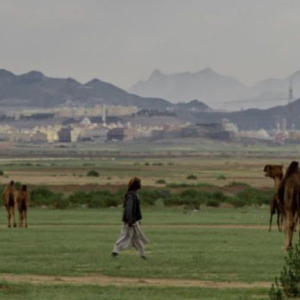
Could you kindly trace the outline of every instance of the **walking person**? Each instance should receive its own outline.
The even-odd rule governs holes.
[[[119,253],[120,250],[127,249],[131,247],[135,247],[139,252],[141,258],[146,259],[144,251],[144,245],[148,243],[147,239],[141,230],[140,225],[140,221],[142,217],[140,206],[140,200],[137,192],[141,187],[141,181],[138,177],[134,177],[129,181],[128,185],[128,189],[125,196],[123,207],[123,218],[122,216],[123,226],[120,235],[113,248],[112,256],[116,257]]]

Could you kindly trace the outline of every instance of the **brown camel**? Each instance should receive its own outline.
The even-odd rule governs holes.
[[[29,193],[26,185],[23,185],[18,192],[17,199],[17,203],[19,214],[19,227],[23,227],[23,221],[25,222],[25,226],[26,228],[28,227],[27,220],[27,213],[29,206],[30,201],[29,197]]]
[[[10,229],[11,225],[11,219],[13,219],[13,226],[16,227],[15,217],[14,212],[16,204],[16,191],[14,183],[14,181],[11,181],[9,185],[4,189],[3,194],[3,198],[5,207],[7,212],[8,226]]]
[[[287,251],[292,245],[292,240],[294,231],[299,217],[300,207],[300,175],[299,162],[293,161],[289,166],[281,183],[278,190],[278,197],[280,210],[283,214],[284,218],[284,222],[285,240],[285,245],[284,247]]]
[[[268,177],[272,178],[274,181],[274,186],[275,192],[270,201],[270,216],[269,227],[269,231],[271,231],[273,215],[277,213],[277,222],[278,230],[281,231],[283,222],[283,215],[284,214],[280,213],[280,209],[278,200],[277,191],[283,177],[283,165],[271,165],[269,164],[264,167],[265,176]]]

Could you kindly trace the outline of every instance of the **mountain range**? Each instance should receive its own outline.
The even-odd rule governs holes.
[[[221,75],[209,68],[207,68],[198,72],[194,73],[187,72],[167,75],[156,69],[147,80],[138,82],[129,89],[129,91],[141,96],[154,97],[160,97],[168,100],[173,103],[180,102],[186,102],[192,99],[197,99],[215,109],[237,110],[251,108],[267,108],[287,103],[289,95],[289,88],[292,83],[293,89],[293,95],[295,99],[300,97],[300,70],[291,75],[286,78],[280,79],[267,79],[258,83],[252,87],[248,87],[238,80],[232,77]]]
[[[91,106],[97,104],[129,106],[136,106],[140,108],[151,109],[158,109],[163,110],[173,104],[163,99],[147,97],[141,97],[127,92],[109,83],[104,82],[98,79],[94,79],[84,84],[82,84],[71,78],[62,79],[56,78],[51,78],[46,76],[42,73],[37,71],[32,71],[28,73],[20,75],[16,75],[6,70],[0,69],[0,103],[2,107],[51,107],[60,105],[64,105],[67,103]]]

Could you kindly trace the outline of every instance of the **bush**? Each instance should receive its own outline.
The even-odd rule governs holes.
[[[298,298],[300,295],[300,245],[296,243],[295,247],[288,250],[288,255],[285,259],[285,266],[284,266],[279,279],[275,278],[275,284],[273,284],[269,292],[269,296],[271,300],[281,300],[289,298]]]
[[[245,204],[245,201],[244,201],[238,197],[234,196],[234,197],[229,198],[228,203],[232,204],[235,208],[236,206],[236,208],[245,206],[246,202]]]
[[[168,182],[167,187],[176,188],[192,187],[193,186],[192,184],[184,183],[169,183]]]
[[[44,187],[38,187],[30,192],[31,205],[34,207],[37,206],[46,206],[55,208],[55,207],[59,208],[61,206],[60,202],[63,201],[63,195],[59,193],[55,193]]]
[[[147,162],[143,165],[147,166],[150,166],[150,163]]]
[[[159,179],[154,182],[157,184],[166,184],[166,181],[163,179]]]
[[[220,205],[220,201],[212,199],[211,199],[207,201],[206,206],[211,207],[219,207]]]
[[[92,177],[99,177],[99,173],[98,172],[94,170],[90,170],[87,174],[87,176]]]
[[[55,209],[65,209],[69,208],[69,201],[67,199],[59,198],[61,199],[56,199],[58,200],[54,202],[52,206]]]
[[[0,170],[0,176],[4,176],[4,171],[2,170]]]
[[[86,199],[87,201],[86,203],[88,207],[93,208],[101,208],[115,206],[119,205],[122,203],[121,198],[117,195],[119,194],[113,194],[109,191],[92,191],[86,195]]]
[[[194,187],[216,187],[212,184],[203,182],[198,182],[200,183],[169,183],[168,182],[167,187],[173,188],[177,188]]]
[[[250,187],[245,189],[236,195],[239,198],[248,205],[254,204],[255,205],[269,204],[270,200],[274,193],[273,191],[259,191],[255,189]]]
[[[191,180],[196,180],[197,178],[197,176],[192,174],[190,176],[189,174],[186,178],[186,179]]]
[[[226,180],[226,176],[224,174],[220,174],[217,178],[217,180]]]
[[[163,163],[154,163],[151,165],[156,166],[163,166]]]
[[[139,193],[141,197],[141,200],[142,204],[146,204],[151,206],[156,204],[154,203],[159,199],[164,200],[173,196],[169,190],[162,189],[158,189],[156,190],[141,190]]]
[[[224,202],[228,199],[227,198],[222,191],[214,191],[216,192],[212,193],[211,197],[215,200],[218,200],[220,202]]]
[[[232,187],[239,186],[250,187],[250,185],[246,183],[233,181],[224,186],[227,187]]]
[[[19,190],[21,186],[21,182],[17,181],[16,183],[15,181],[15,187],[18,191]]]

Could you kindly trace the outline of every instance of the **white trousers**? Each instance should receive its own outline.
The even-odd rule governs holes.
[[[126,224],[124,224],[119,237],[114,246],[113,251],[115,253],[119,253],[120,250],[127,249],[133,247],[135,247],[139,252],[141,256],[144,256],[144,245],[148,243],[148,241],[143,232],[141,231],[139,223],[136,223],[130,227]]]

